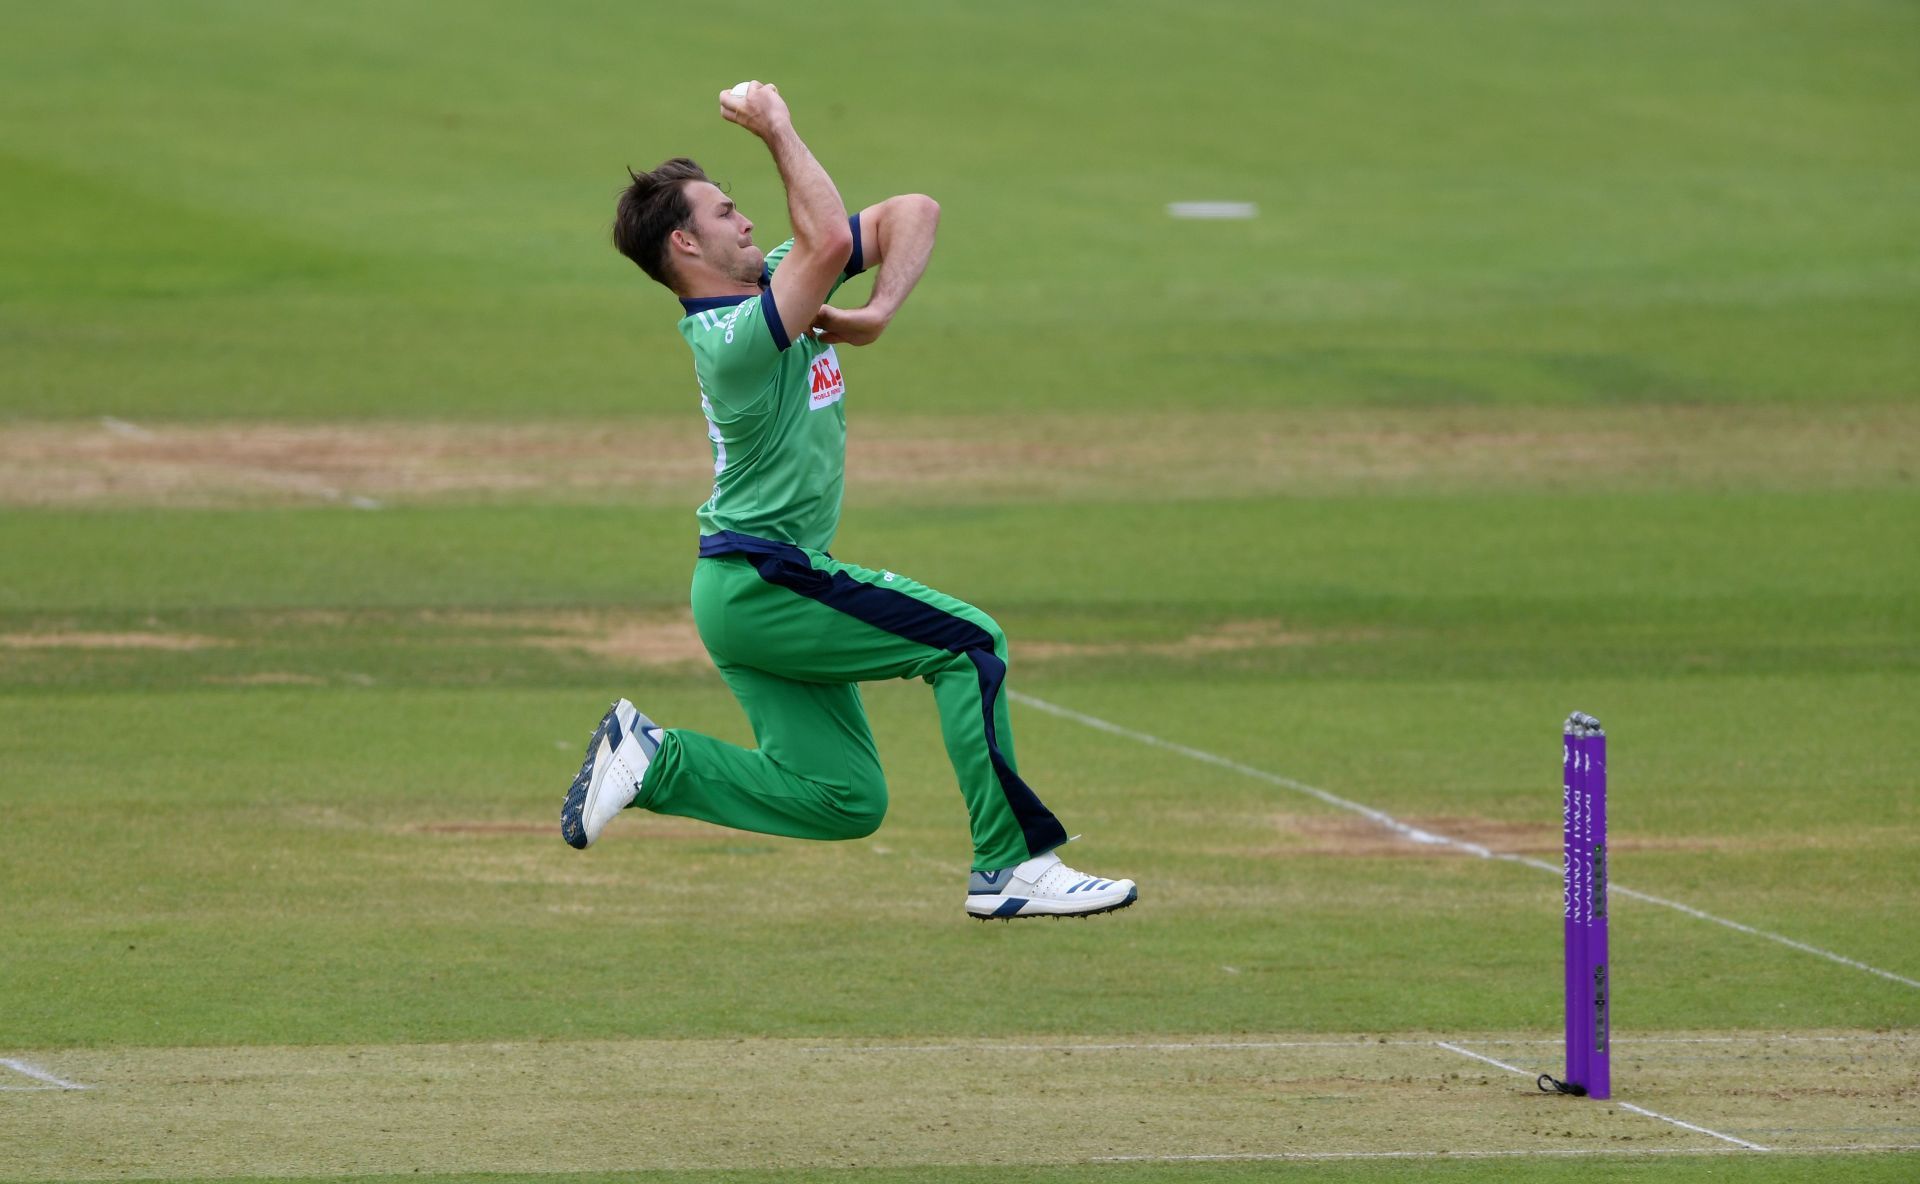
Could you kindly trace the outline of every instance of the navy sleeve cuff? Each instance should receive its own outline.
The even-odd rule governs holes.
[[[790,338],[782,322],[770,289],[761,292],[760,300],[762,313],[774,342],[779,351],[785,351],[791,344]]]
[[[855,213],[849,217],[852,240],[852,250],[843,274],[849,278],[858,275],[865,269],[859,215]]]

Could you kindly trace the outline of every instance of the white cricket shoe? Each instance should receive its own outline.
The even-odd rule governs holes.
[[[561,833],[567,844],[582,850],[595,841],[612,817],[633,803],[640,789],[643,776],[661,742],[664,731],[623,698],[612,705],[592,735],[583,764],[566,794],[561,813]]]
[[[1063,863],[1056,853],[1048,852],[1008,869],[971,873],[966,901],[966,912],[980,920],[1038,916],[1088,916],[1128,907],[1137,900],[1137,885],[1130,879],[1112,880],[1079,872]]]

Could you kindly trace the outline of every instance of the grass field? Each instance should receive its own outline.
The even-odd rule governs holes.
[[[1908,1180],[1920,1173],[1920,737],[1920,75],[1920,13],[1901,3],[1230,4],[728,6],[195,3],[0,5],[0,838],[0,1182],[87,1180],[1081,1182],[1519,1180],[1571,1166],[1595,1180]],[[783,201],[762,149],[714,116],[711,94],[747,75],[776,80],[851,205],[923,190],[944,206],[934,268],[885,342],[845,357],[853,438],[840,557],[904,571],[989,609],[1010,632],[1021,767],[1081,841],[1073,862],[1142,882],[1138,907],[1081,924],[973,925],[960,911],[967,828],[923,685],[867,688],[894,805],[873,838],[816,846],[635,814],[584,855],[558,841],[558,798],[607,699],[625,693],[661,721],[746,741],[747,726],[703,654],[684,604],[707,449],[672,305],[604,241],[622,166],[696,154],[777,242]],[[1550,1098],[1529,1078],[1559,1068],[1559,722],[1572,708],[1599,714],[1612,736],[1615,1100]],[[1170,201],[1255,201],[1253,221],[1173,221]]]

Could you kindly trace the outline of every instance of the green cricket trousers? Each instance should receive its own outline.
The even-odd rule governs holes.
[[[885,815],[887,790],[857,682],[919,677],[933,685],[946,747],[969,812],[976,870],[1007,868],[1064,843],[1065,829],[1017,774],[1005,689],[1007,645],[1000,627],[981,610],[897,574],[840,563],[824,553],[742,534],[704,535],[692,585],[693,616],[703,642],[747,716],[759,747],[751,751],[689,730],[669,729],[646,773],[635,805],[660,813],[692,817],[743,830],[810,839],[850,839],[873,833]]]

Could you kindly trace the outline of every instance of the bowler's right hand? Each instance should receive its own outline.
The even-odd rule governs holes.
[[[789,111],[775,84],[764,83],[751,82],[746,96],[736,96],[730,88],[719,93],[720,112],[724,118],[741,126],[764,140],[792,127]]]

